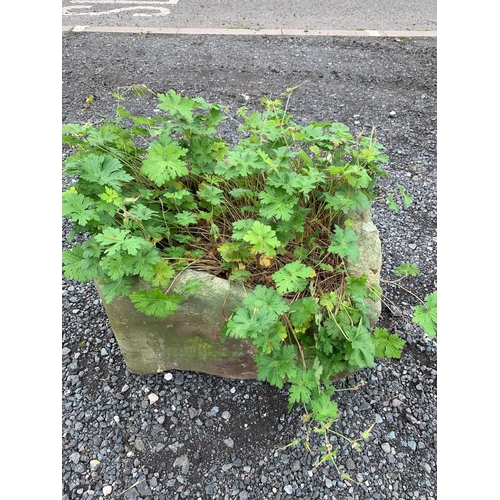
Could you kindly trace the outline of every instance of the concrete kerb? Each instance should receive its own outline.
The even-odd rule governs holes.
[[[295,29],[262,29],[258,30],[244,29],[216,29],[194,28],[152,28],[130,27],[91,26],[79,25],[74,25],[72,26],[62,26],[62,32],[87,32],[120,33],[155,34],[184,35],[204,35],[261,36],[265,35],[310,36],[353,37],[393,37],[402,38],[425,37],[437,37],[437,31],[371,30],[317,30]]]

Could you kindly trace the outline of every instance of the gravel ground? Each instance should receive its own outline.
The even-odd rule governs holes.
[[[339,389],[366,381],[358,391],[339,391],[337,400],[342,417],[334,429],[352,438],[376,422],[372,435],[358,452],[339,439],[338,466],[358,482],[342,481],[331,463],[312,470],[319,456],[313,449],[322,443],[312,441],[313,453],[301,446],[282,448],[296,438],[305,436],[300,411],[287,412],[287,393],[260,382],[229,380],[198,373],[174,371],[142,377],[128,373],[93,284],[74,283],[62,277],[62,500],[102,498],[133,500],[221,499],[226,500],[301,498],[348,500],[405,499],[434,500],[437,496],[436,434],[437,428],[437,342],[384,307],[380,325],[389,326],[407,341],[400,360],[382,360],[375,369],[363,370],[336,384]],[[422,297],[437,287],[436,39],[385,39],[302,37],[147,36],[88,33],[68,33],[62,38],[62,119],[64,123],[85,122],[113,112],[112,92],[119,86],[144,83],[156,92],[176,91],[229,105],[231,112],[246,102],[253,109],[263,94],[275,99],[285,88],[307,82],[294,92],[289,108],[297,120],[335,120],[347,124],[355,134],[376,125],[379,141],[387,147],[389,178],[380,182],[380,194],[373,206],[373,219],[380,232],[383,255],[382,279],[391,279],[392,268],[407,260],[416,263],[422,274],[408,283],[410,290]],[[388,209],[385,200],[388,193],[398,197],[398,183],[415,196],[413,205],[397,214]],[[384,285],[386,296],[411,315],[412,298],[393,286]],[[155,100],[130,100],[132,112],[152,113]],[[95,98],[93,110],[87,107],[84,100],[92,94]],[[70,227],[63,221],[63,248]],[[62,176],[63,188],[70,181]]]

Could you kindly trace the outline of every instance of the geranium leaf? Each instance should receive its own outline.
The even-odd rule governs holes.
[[[181,148],[178,144],[173,142],[165,145],[158,141],[154,141],[150,146],[147,157],[142,164],[141,173],[153,182],[159,187],[180,177],[188,174],[188,170],[184,160],[180,159],[187,151],[187,149]]]
[[[281,315],[289,310],[289,306],[278,292],[274,289],[265,287],[262,285],[257,285],[252,293],[243,299],[243,304],[250,310],[256,310],[263,309],[268,310],[278,315]]]
[[[81,178],[99,186],[108,186],[116,190],[120,189],[123,183],[133,180],[133,177],[123,170],[121,163],[115,158],[108,155],[99,155],[91,154],[81,159]]]
[[[140,290],[130,294],[130,299],[138,310],[149,316],[155,316],[161,318],[165,318],[175,313],[178,307],[178,304],[183,300],[182,296],[171,294],[172,295],[167,295],[159,289],[152,290]]]
[[[348,228],[343,229],[336,224],[334,234],[329,236],[333,245],[328,246],[328,251],[336,254],[343,258],[348,257],[352,262],[356,262],[359,255],[359,250],[357,243],[358,237],[354,231]]]
[[[243,240],[249,242],[252,246],[251,253],[257,254],[261,253],[268,256],[276,255],[276,249],[280,244],[275,232],[270,226],[263,224],[259,221],[254,221],[251,227],[243,237]]]
[[[401,350],[405,343],[406,342],[395,334],[389,335],[387,329],[376,327],[372,335],[372,340],[375,347],[375,357],[386,357],[399,359],[401,356]]]
[[[437,291],[425,296],[426,306],[420,305],[415,307],[413,318],[412,317],[413,322],[421,326],[426,334],[431,338],[435,338],[437,331]]]
[[[302,292],[307,287],[308,279],[315,275],[315,270],[298,261],[294,261],[287,264],[278,271],[273,274],[272,277],[276,284],[277,290],[282,294],[293,292]]]

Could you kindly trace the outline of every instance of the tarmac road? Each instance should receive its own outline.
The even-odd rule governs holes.
[[[413,3],[402,0],[374,0],[367,5],[355,0],[276,0],[272,2],[264,0],[92,0],[62,0],[62,21],[63,31],[123,31],[177,33],[193,30],[197,33],[219,34],[227,32],[234,34],[246,34],[253,32],[264,34],[290,34],[294,30],[300,30],[302,34],[336,34],[377,36],[386,34],[390,36],[405,34],[409,36],[437,36],[437,0],[419,0]]]

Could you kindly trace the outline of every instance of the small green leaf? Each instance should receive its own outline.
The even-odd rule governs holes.
[[[301,367],[298,367],[293,377],[289,380],[292,385],[289,390],[289,408],[296,403],[309,403],[311,398],[312,390],[316,388],[317,384],[314,369],[305,369]]]
[[[105,202],[115,206],[119,206],[121,205],[123,201],[118,192],[114,189],[110,188],[107,186],[105,186],[105,192],[100,194],[99,197]]]
[[[437,291],[435,291],[425,297],[426,306],[420,305],[415,307],[414,314],[412,320],[415,323],[421,326],[426,334],[431,338],[435,338],[437,331]]]
[[[310,406],[312,411],[314,412],[314,419],[319,422],[324,422],[332,419],[334,420],[338,418],[338,406],[336,402],[331,401],[330,395],[326,393],[322,393],[319,398],[311,400]]]
[[[128,182],[133,180],[133,177],[124,171],[120,162],[115,158],[108,155],[103,155],[99,156],[91,153],[89,156],[85,157],[81,160],[81,178],[99,186],[108,186],[116,190],[120,189],[123,183]]]
[[[257,254],[261,253],[267,256],[271,256],[276,255],[276,248],[280,246],[280,242],[277,238],[274,230],[270,226],[263,224],[259,221],[254,221],[249,231],[243,236],[243,240],[248,242],[253,245],[251,249],[252,253]]]
[[[350,276],[346,277],[345,280],[347,284],[347,287],[345,291],[346,295],[357,298],[367,297],[368,293],[367,284],[367,275],[360,276],[362,277]]]
[[[258,332],[258,334],[252,336],[252,342],[259,352],[268,354],[280,348],[283,341],[287,335],[286,327],[281,322],[275,322],[274,324]]]
[[[307,287],[308,279],[315,275],[315,270],[298,261],[294,261],[287,264],[278,271],[273,274],[272,277],[276,284],[276,287],[280,294],[285,294],[291,292],[302,292]]]
[[[148,316],[155,316],[161,318],[165,318],[172,315],[176,312],[179,303],[183,300],[183,296],[173,295],[167,295],[159,289],[155,289],[153,290],[140,290],[131,294],[130,299],[137,309]]]
[[[177,223],[184,227],[186,227],[190,225],[193,225],[197,223],[197,219],[195,214],[191,212],[187,211],[181,211],[183,212],[176,213],[175,216]]]
[[[69,217],[83,227],[92,220],[99,220],[99,216],[96,214],[95,210],[91,208],[93,204],[92,199],[86,198],[83,194],[79,194],[75,191],[69,190],[63,194],[62,211],[62,215],[65,217]]]
[[[157,107],[162,110],[166,111],[175,117],[178,116],[187,121],[192,123],[193,115],[192,111],[197,107],[196,101],[187,97],[183,97],[172,89],[171,88],[167,94],[157,94],[158,99],[162,102]]]
[[[116,253],[111,255],[106,255],[101,258],[100,263],[101,267],[106,271],[108,276],[113,280],[117,280],[122,277],[130,274],[131,276],[134,262],[134,257],[126,254],[118,254]]]
[[[277,321],[277,315],[266,308],[250,310],[245,307],[237,307],[230,318],[226,323],[226,329],[227,335],[236,338],[247,338],[257,336],[262,331],[268,328]]]
[[[295,206],[298,203],[296,197],[286,193],[285,189],[281,188],[268,187],[264,190],[258,194],[262,204],[259,214],[268,219],[276,218],[278,220],[288,221],[294,212]]]
[[[232,235],[232,239],[238,240],[242,240],[246,234],[250,231],[255,221],[254,219],[241,219],[232,223],[233,229]]]
[[[253,197],[254,193],[251,189],[245,188],[236,188],[229,191],[230,195],[236,198],[247,197]]]
[[[364,430],[361,435],[363,439],[367,440],[371,435],[371,432],[373,428],[375,425],[375,423],[374,422],[369,428]]]
[[[159,250],[153,245],[151,243],[143,242],[143,244],[140,248],[137,253],[132,256],[133,262],[132,273],[140,276],[145,279],[150,276],[151,270],[154,266],[160,262],[161,258],[161,254]]]
[[[150,145],[147,157],[142,164],[141,173],[153,182],[159,187],[163,186],[167,183],[172,181],[182,176],[188,175],[188,170],[185,161],[181,158],[188,151],[174,142],[164,145],[160,141],[155,141]]]
[[[337,254],[342,258],[346,257],[355,263],[359,255],[359,249],[357,245],[358,237],[354,231],[348,228],[343,229],[336,224],[334,234],[329,236],[333,244],[328,247],[329,252]]]
[[[252,255],[250,251],[249,246],[246,242],[236,241],[237,242],[227,241],[218,247],[217,249],[220,254],[222,258],[225,262],[246,262],[250,259]]]
[[[374,367],[374,360],[375,348],[370,333],[367,328],[363,324],[361,320],[357,326],[347,327],[344,330],[348,337],[350,344],[347,346],[351,348],[347,350],[346,356],[350,365],[357,368],[368,367]]]
[[[137,219],[141,221],[144,221],[151,220],[155,213],[154,211],[142,204],[136,204],[130,208],[130,213]]]
[[[394,273],[399,276],[417,276],[419,273],[419,267],[411,263],[405,262],[394,269]]]
[[[372,335],[372,340],[375,347],[375,357],[383,358],[383,357],[399,359],[401,355],[402,348],[406,342],[395,334],[389,335],[387,329],[376,327]]]
[[[160,260],[153,265],[150,269],[145,279],[150,282],[155,286],[166,287],[175,274],[174,270],[170,264],[164,260]]]
[[[399,208],[394,199],[393,195],[389,195],[387,196],[388,204],[389,208],[393,211],[397,213],[399,212]]]
[[[216,206],[220,205],[224,203],[224,191],[221,189],[214,186],[201,183],[197,193],[200,198],[206,201],[211,205]]]
[[[257,285],[252,293],[245,297],[241,303],[250,310],[258,310],[262,309],[270,311],[278,315],[281,315],[289,310],[289,306],[278,292],[272,288],[268,288],[262,285]]]
[[[206,285],[205,281],[201,279],[188,279],[179,290],[180,292],[184,294],[191,295],[195,293],[198,289],[199,288]]]
[[[250,271],[241,269],[235,269],[229,277],[230,282],[231,281],[240,282],[245,282],[249,280],[252,276],[252,274]]]
[[[315,313],[318,311],[318,305],[313,297],[304,297],[298,299],[294,301],[290,307],[290,321],[296,329],[300,329],[307,328],[311,323],[314,318]]]
[[[413,197],[411,194],[407,193],[405,189],[402,185],[398,184],[398,188],[401,195],[403,199],[403,203],[405,207],[409,207],[412,203],[413,201]]]
[[[270,354],[260,353],[254,356],[257,366],[257,376],[258,380],[265,381],[281,389],[283,387],[287,377],[293,378],[296,372],[297,368],[295,361],[296,354],[294,346],[290,345],[284,345]]]
[[[350,188],[342,184],[335,192],[333,196],[329,193],[321,193],[325,201],[325,209],[332,209],[335,211],[340,211],[345,214],[351,211],[359,209],[370,209],[370,203],[366,195],[361,190]]]
[[[103,246],[107,247],[105,251],[106,254],[111,255],[118,251],[122,250],[126,251],[129,255],[136,255],[139,249],[147,243],[143,238],[130,235],[130,231],[112,227],[106,227],[101,234],[95,235],[95,240]]]
[[[85,250],[85,243],[83,244],[78,243],[70,250],[63,250],[62,257],[64,276],[69,279],[84,282],[90,281],[96,279],[98,276],[98,272],[99,258],[96,256],[89,256]]]
[[[120,296],[125,296],[129,295],[134,279],[129,276],[124,276],[114,281],[107,278],[100,281],[103,286],[102,290],[102,294],[104,298],[106,303],[110,303],[115,297]]]

